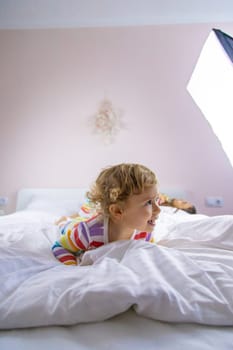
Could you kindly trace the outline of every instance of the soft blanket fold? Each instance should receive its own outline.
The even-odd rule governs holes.
[[[9,227],[6,220],[0,224],[0,329],[55,325],[64,325],[105,320],[132,307],[136,313],[153,319],[174,322],[193,322],[212,325],[233,325],[233,216],[203,219],[179,223],[169,226],[169,235],[160,240],[157,245],[140,241],[119,241],[85,253],[81,266],[65,266],[56,261],[50,251],[51,242],[57,235],[56,227],[47,222],[42,223],[33,233],[33,243],[29,239],[32,235],[32,223],[20,225],[18,220]]]

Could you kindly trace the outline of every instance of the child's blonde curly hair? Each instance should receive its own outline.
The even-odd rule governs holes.
[[[96,207],[97,211],[105,215],[109,215],[109,206],[112,204],[125,202],[131,195],[135,194],[139,194],[143,192],[145,188],[149,187],[153,185],[157,184],[157,179],[155,174],[148,168],[144,166],[139,164],[127,163],[123,163],[117,165],[108,167],[102,170],[91,189],[87,194],[87,198],[90,200],[90,204]]]

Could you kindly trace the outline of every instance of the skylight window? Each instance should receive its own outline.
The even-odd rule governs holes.
[[[217,29],[213,29],[207,38],[187,87],[188,91],[210,124],[214,132],[220,141],[224,150],[233,166],[233,128],[232,124],[233,120],[233,38]]]

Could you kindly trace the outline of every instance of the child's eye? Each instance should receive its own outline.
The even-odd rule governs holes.
[[[159,197],[152,200],[148,200],[146,203],[146,205],[152,205],[154,203],[157,205],[161,204],[160,203],[160,198]]]

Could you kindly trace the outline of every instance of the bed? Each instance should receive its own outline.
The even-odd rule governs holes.
[[[31,349],[114,349],[194,349],[213,349],[224,350],[233,348],[233,215],[210,217],[199,214],[191,215],[182,211],[167,207],[161,207],[161,214],[156,227],[156,244],[144,242],[126,241],[116,242],[86,253],[80,267],[68,267],[61,264],[51,254],[51,246],[58,235],[58,231],[55,220],[62,215],[68,215],[77,210],[85,199],[86,189],[24,189],[19,191],[16,213],[0,217],[0,283],[0,349],[24,350]],[[170,195],[182,197],[186,194],[174,190]]]

